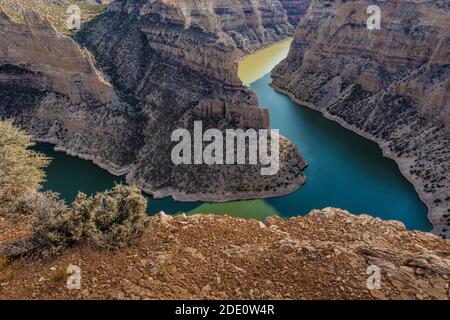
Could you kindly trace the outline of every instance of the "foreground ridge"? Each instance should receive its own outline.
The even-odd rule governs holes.
[[[139,243],[116,252],[97,251],[86,247],[71,250],[55,258],[32,261],[21,261],[9,267],[10,278],[0,280],[0,296],[4,298],[71,299],[316,299],[449,299],[448,285],[450,274],[450,242],[431,234],[406,230],[401,222],[385,221],[365,215],[354,215],[339,209],[327,208],[312,211],[308,216],[283,220],[276,216],[268,218],[263,222],[225,216],[203,215],[187,216],[183,215],[174,217],[161,213],[151,218],[150,226]],[[0,244],[26,237],[28,224],[23,221],[0,220]],[[82,273],[82,290],[66,290],[64,281],[57,277],[70,263],[80,266]],[[380,289],[368,290],[367,283],[370,274],[366,273],[370,266],[379,267],[381,277]],[[8,273],[2,269],[2,275]]]

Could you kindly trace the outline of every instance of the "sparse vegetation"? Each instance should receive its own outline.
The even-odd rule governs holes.
[[[0,0],[0,11],[4,11],[16,22],[23,23],[22,10],[32,10],[37,12],[44,18],[49,20],[59,32],[66,34],[72,34],[73,32],[67,28],[66,24],[67,18],[71,15],[66,11],[70,5],[77,5],[81,10],[81,18],[83,23],[92,19],[106,10],[107,6],[80,0],[70,0],[65,3],[63,2],[59,3],[55,1],[45,0],[24,0],[20,1],[16,0]]]
[[[15,202],[14,207],[12,211],[15,214],[27,216],[25,215],[34,215],[37,213],[37,209],[43,207],[45,202],[46,202],[49,195],[49,193],[43,193],[35,191],[31,192],[25,194],[21,197]]]
[[[52,286],[61,286],[65,284],[66,283],[69,276],[69,275],[65,269],[64,268],[61,268],[57,269],[49,280],[49,284]]]
[[[26,194],[39,188],[45,177],[44,167],[49,164],[49,158],[40,153],[33,151],[31,148],[34,144],[29,136],[19,129],[15,128],[10,121],[0,121],[0,210],[5,212],[11,209],[16,201]]]
[[[9,279],[12,275],[12,272],[10,268],[9,267],[10,261],[6,257],[0,256],[0,281],[4,281]]]
[[[49,159],[43,155],[30,149],[33,145],[29,136],[15,127],[8,121],[0,121],[0,209],[5,212],[32,216],[36,220],[33,225],[31,236],[27,239],[9,245],[3,248],[7,257],[12,258],[26,255],[47,254],[53,254],[58,253],[68,248],[88,242],[100,248],[111,249],[119,248],[130,244],[142,234],[147,224],[148,219],[146,214],[147,202],[138,188],[128,186],[118,185],[111,190],[99,193],[92,197],[80,193],[70,208],[55,192],[41,192],[35,191],[40,187],[45,175],[43,168],[49,163]],[[0,269],[7,261],[0,257]]]
[[[86,227],[85,238],[91,238],[95,244],[103,248],[112,249],[119,247],[126,246],[141,235],[147,223],[147,200],[142,196],[141,192],[138,188],[129,186],[117,185],[114,189],[105,192],[99,193],[93,197],[88,197],[84,194],[79,194],[73,205],[73,214],[82,218],[88,216],[89,218],[85,221]]]
[[[118,185],[111,190],[97,194],[93,197],[80,193],[70,209],[53,193],[45,193],[46,201],[40,201],[39,206],[36,210],[37,216],[37,221],[34,226],[31,240],[34,244],[33,250],[39,253],[44,252],[48,254],[58,253],[70,247],[89,242],[97,247],[111,250],[128,245],[140,237],[147,225],[148,218],[146,214],[147,202],[138,189],[130,186]]]

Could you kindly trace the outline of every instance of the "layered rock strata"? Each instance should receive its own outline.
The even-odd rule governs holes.
[[[308,9],[311,2],[311,0],[280,0],[280,2],[288,17],[288,19],[289,23],[295,27],[299,24],[300,20],[306,13]]]
[[[185,13],[185,7],[159,1],[129,1],[125,3],[114,2],[108,14],[99,17],[83,29],[79,36],[97,55],[109,77],[107,82],[95,68],[89,53],[80,49],[74,41],[60,34],[45,20],[30,12],[25,14],[25,25],[13,22],[4,13],[0,17],[0,117],[13,119],[39,140],[54,143],[57,149],[90,160],[114,174],[127,174],[127,181],[158,197],[171,196],[179,200],[202,200],[219,201],[271,196],[288,193],[299,187],[304,181],[302,170],[306,164],[297,149],[286,139],[281,137],[281,168],[275,176],[261,176],[259,165],[174,165],[170,153],[176,143],[171,141],[171,134],[175,129],[186,128],[192,132],[194,121],[202,121],[204,130],[211,128],[226,129],[269,128],[268,111],[259,108],[255,93],[242,86],[237,76],[237,62],[239,53],[232,39],[217,26],[216,22],[195,12]]]
[[[273,72],[274,88],[291,96],[294,101],[320,111],[327,117],[360,134],[378,142],[386,155],[396,160],[402,172],[414,185],[423,200],[429,207],[429,217],[434,226],[434,233],[450,237],[450,104],[448,95],[450,84],[450,25],[448,21],[450,9],[446,1],[399,1],[377,2],[381,9],[381,30],[371,30],[367,29],[367,9],[371,1],[353,1],[313,1],[312,6],[298,29],[288,57]]]
[[[299,173],[305,164],[294,148],[286,139],[282,139],[282,169],[278,178],[257,177],[258,167],[229,166],[225,175],[212,166],[173,166],[169,153],[174,144],[170,140],[171,132],[178,128],[187,128],[192,131],[193,119],[202,120],[205,130],[209,128],[267,128],[269,124],[267,111],[258,108],[257,100],[253,92],[243,87],[237,76],[237,64],[239,53],[233,40],[223,31],[215,16],[198,2],[132,1],[116,1],[110,5],[108,13],[95,20],[78,35],[80,41],[93,51],[116,87],[127,101],[139,106],[146,123],[142,132],[146,142],[139,154],[141,165],[137,165],[128,176],[128,181],[136,183],[149,192],[152,188],[144,181],[157,181],[160,186],[157,197],[174,193],[173,187],[169,184],[167,175],[169,170],[171,180],[190,172],[195,179],[186,179],[184,189],[196,194],[195,198],[185,193],[174,197],[180,200],[227,200],[235,198],[252,198],[259,194],[282,193],[288,192],[303,179]],[[198,181],[200,177],[215,177],[203,187],[220,190],[222,185],[231,183],[233,187],[226,190],[221,198],[207,194],[198,195]],[[280,177],[287,175],[291,176],[286,184]]]
[[[164,2],[180,8],[186,15],[199,17],[206,14],[207,16],[204,22],[208,20],[207,24],[213,23],[226,33],[234,40],[242,56],[247,54],[293,35],[295,29],[288,21],[288,17],[279,0],[218,0],[210,1],[176,0]],[[68,0],[0,0],[0,7],[16,21],[24,22],[21,15],[21,10],[33,10],[39,12],[42,17],[49,19],[59,32],[66,33],[73,33],[67,29],[67,20],[71,13],[67,13],[68,6],[74,3]],[[75,3],[80,7],[83,23],[91,19],[103,11],[113,0],[81,0]],[[296,4],[287,9],[291,12],[299,6]],[[124,0],[115,0],[118,4]]]
[[[279,0],[259,0],[255,1],[251,0],[223,0],[219,1],[204,1],[212,6],[212,10],[219,22],[221,29],[233,39],[237,46],[244,55],[272,44],[275,42],[283,40],[294,34],[294,27],[288,22],[288,18]]]
[[[24,17],[25,24],[19,24],[11,21],[8,16],[0,12],[0,114],[1,118],[11,118],[39,139],[54,143],[83,157],[91,159],[105,167],[118,171],[130,161],[137,146],[131,137],[138,131],[133,128],[124,114],[118,111],[121,107],[115,92],[111,85],[97,72],[88,53],[82,52],[73,40],[58,33],[49,22],[33,12],[25,12]]]

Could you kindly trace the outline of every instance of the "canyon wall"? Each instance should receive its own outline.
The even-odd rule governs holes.
[[[282,194],[293,190],[304,181],[301,171],[305,163],[290,142],[282,137],[282,167],[276,177],[260,177],[258,166],[208,166],[204,165],[186,166],[174,166],[169,156],[174,143],[170,141],[171,131],[180,128],[186,128],[192,131],[194,120],[203,120],[204,130],[211,128],[267,128],[269,124],[267,111],[260,109],[254,92],[242,86],[237,74],[239,51],[233,39],[222,30],[222,25],[212,10],[212,2],[191,1],[115,1],[109,7],[107,13],[94,20],[78,34],[78,39],[92,51],[124,99],[139,108],[142,118],[142,135],[145,143],[139,153],[140,162],[128,176],[128,180],[138,184],[145,190],[152,192],[153,186],[158,185],[157,197],[176,193],[171,181],[175,181],[195,197],[180,193],[175,199],[184,200],[228,200],[234,198],[252,198],[259,195]],[[213,190],[222,190],[222,197],[199,192],[199,186]]]
[[[312,0],[280,0],[280,2],[288,17],[288,19],[289,23],[295,27],[299,24],[300,20],[306,13],[310,5],[311,1]]]
[[[116,0],[109,7],[109,12],[120,12],[124,6],[132,11],[140,10],[142,15],[150,14],[154,11],[167,16],[188,27],[193,23],[198,25],[208,31],[217,33],[222,31],[232,39],[239,50],[240,55],[244,55],[287,38],[294,34],[294,28],[288,21],[288,17],[279,0],[218,0],[212,1],[202,0],[198,1],[190,0],[157,1],[152,0],[137,2],[125,0]]]
[[[30,81],[30,85],[41,85],[40,90],[53,90],[68,97],[76,103],[85,100],[93,99],[103,103],[108,103],[116,100],[114,89],[102,77],[96,70],[89,54],[80,50],[75,42],[70,37],[59,37],[58,33],[49,22],[33,12],[26,12],[24,16],[25,24],[15,24],[5,14],[0,12],[1,16],[0,21],[2,30],[0,43],[4,44],[0,49],[0,56],[2,60],[2,68],[6,71],[1,75],[4,79],[12,74],[7,73],[7,68],[25,68],[30,74],[30,78],[39,77],[41,81]],[[64,53],[64,60],[60,59]]]
[[[77,153],[87,155],[93,160],[102,161],[113,170],[118,169],[133,159],[133,150],[137,144],[131,139],[135,130],[125,116],[115,110],[121,107],[114,89],[95,68],[89,54],[80,50],[75,41],[58,33],[48,21],[43,19],[36,13],[30,11],[24,13],[24,24],[15,23],[4,13],[0,11],[0,117],[5,118],[12,118],[39,139],[63,145],[69,149],[76,148]]]
[[[287,15],[281,4],[278,0],[222,0],[218,1],[205,1],[211,3],[213,11],[219,21],[222,30],[230,36],[243,54],[247,54],[293,35],[294,31],[293,26],[289,24]]]
[[[359,133],[378,142],[386,155],[396,160],[402,172],[415,186],[421,197],[428,206],[435,233],[449,238],[450,232],[450,104],[448,95],[450,84],[450,25],[449,21],[450,9],[448,1],[376,1],[381,9],[381,30],[368,30],[366,10],[372,1],[357,0],[353,1],[327,1],[315,0],[298,29],[288,57],[273,72],[273,87],[289,95],[294,101],[318,110],[326,116]]]
[[[107,12],[83,27],[78,39],[87,44],[107,75],[107,79],[95,68],[90,54],[69,38],[58,33],[48,21],[31,12],[25,13],[24,24],[14,22],[4,13],[0,17],[0,117],[11,118],[39,140],[55,144],[57,149],[93,162],[115,174],[127,174],[127,181],[158,197],[171,196],[179,200],[200,200],[219,201],[271,196],[291,192],[304,182],[302,171],[306,164],[296,148],[285,138],[281,137],[281,168],[275,176],[261,176],[259,165],[174,165],[171,159],[171,152],[176,143],[171,141],[171,134],[176,129],[185,128],[193,132],[194,120],[202,121],[204,130],[211,128],[225,129],[268,128],[270,123],[267,110],[259,108],[255,93],[243,86],[237,76],[237,62],[240,53],[231,37],[222,31],[218,20],[202,14],[197,2],[193,2],[194,7],[186,7],[189,2],[145,1],[115,1]]]

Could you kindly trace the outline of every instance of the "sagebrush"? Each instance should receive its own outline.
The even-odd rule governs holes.
[[[92,197],[90,197],[80,192],[70,208],[53,193],[46,194],[45,205],[36,209],[37,221],[34,225],[32,239],[35,244],[36,250],[51,253],[59,252],[67,248],[84,243],[88,243],[104,249],[117,249],[130,244],[141,236],[148,223],[148,218],[146,213],[147,201],[142,195],[139,189],[129,186],[118,185],[111,190],[99,193]]]

